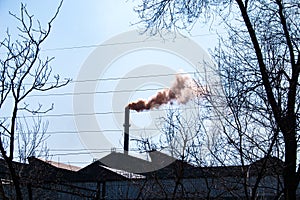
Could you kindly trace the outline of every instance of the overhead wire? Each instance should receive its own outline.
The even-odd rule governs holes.
[[[165,38],[160,39],[156,39],[149,37],[150,40],[146,40],[128,41],[120,42],[106,43],[96,44],[82,45],[65,47],[61,47],[49,48],[41,49],[40,51],[44,52],[59,51],[73,50],[80,49],[87,49],[101,47],[113,46],[122,45],[126,45],[142,43],[157,41],[163,41],[161,40]],[[184,36],[182,38],[178,38],[178,37],[175,39],[179,39],[181,40],[185,39],[201,37],[214,36],[226,34],[226,32],[222,32],[218,33],[214,33],[198,34],[194,35]],[[0,55],[2,55],[6,54],[6,52],[0,52]]]
[[[115,133],[119,133],[124,134],[123,129],[100,129],[98,130],[55,130],[42,132],[38,133],[30,132],[22,132],[19,134],[26,134],[30,137],[29,135],[33,135],[31,136],[33,137],[37,135],[53,136],[54,135],[68,135],[79,134],[82,136],[85,134],[96,134]],[[142,133],[149,131],[157,131],[157,133],[161,133],[162,132],[160,128],[154,128],[142,127],[140,128],[134,128],[130,129],[130,132],[144,132]],[[210,127],[210,125],[206,125],[206,128]]]
[[[77,93],[73,92],[55,93],[45,94],[33,94],[26,96],[29,97],[43,97],[60,96],[67,96],[84,95],[96,95],[101,94],[118,93],[123,93],[140,92],[154,91],[158,91],[163,90],[168,88],[166,87],[156,87],[154,88],[148,88],[138,89],[116,90],[109,90],[103,91],[85,92],[81,92]],[[8,97],[12,98],[11,96]],[[212,95],[215,96],[217,95]]]
[[[56,130],[57,131],[48,131],[43,134],[49,135],[62,134],[82,134],[87,133],[85,134],[98,133],[115,132],[123,132],[123,130],[121,129],[105,129],[101,130],[90,130],[70,131],[69,130],[65,131],[64,130],[60,131]],[[135,129],[130,129],[131,132],[142,131],[156,131],[159,129],[151,128],[141,128],[137,129],[137,128]]]
[[[48,93],[32,94],[28,95],[27,98],[34,97],[42,97],[61,96],[65,96],[84,95],[95,95],[99,94],[118,93],[125,93],[136,92],[155,91],[165,89],[167,88],[163,87],[159,87],[161,88],[155,87],[157,88],[149,88],[139,89],[129,90],[131,89],[125,90],[108,90],[104,91],[84,92],[78,92],[80,93],[73,92],[53,93]],[[162,77],[175,75],[178,73],[168,74],[148,75],[137,76],[127,77],[117,77],[103,78],[86,80],[78,81],[74,81],[77,82],[81,82],[100,81],[109,81],[127,79],[134,79],[152,77]],[[193,74],[198,73],[200,72],[183,72],[179,74]],[[8,98],[13,98],[12,96],[8,96]],[[210,87],[214,86],[215,85],[210,85]]]
[[[52,114],[43,114],[42,117],[66,117],[83,116],[100,115],[118,114],[124,114],[124,111],[108,111],[106,112],[102,112],[84,113],[70,113]],[[222,108],[225,106],[223,105],[204,105],[202,106],[198,105],[200,106],[195,106],[193,107],[189,106],[188,108],[184,108],[185,110],[190,109],[205,107],[206,108],[218,108],[218,107]],[[37,118],[41,116],[37,115],[27,115],[25,116],[18,116],[15,118],[28,118],[32,117],[33,118]],[[171,110],[168,108],[164,108],[162,109],[152,109],[151,112],[158,112]],[[10,116],[3,116],[5,117],[0,117],[0,119],[7,119],[12,117]]]
[[[128,90],[108,90],[104,91],[86,92],[75,93],[71,92],[59,93],[41,94],[35,94],[29,95],[26,97],[41,97],[58,96],[66,96],[83,95],[95,95],[100,94],[117,93],[122,93],[137,92],[154,91],[165,89],[166,88],[148,88],[144,89]]]
[[[97,44],[83,45],[77,46],[63,47],[49,48],[41,50],[42,51],[59,51],[70,50],[79,49],[90,48],[103,47],[110,46],[125,45],[143,43],[157,41],[161,41],[161,39],[154,39],[150,37],[148,38],[151,40],[128,41],[120,42],[118,42],[101,44]],[[225,34],[227,32],[221,32],[219,33],[215,33],[199,34],[187,36],[185,36],[181,38],[175,38],[178,39],[186,39],[199,37],[214,36]]]
[[[155,74],[143,75],[135,76],[121,77],[117,77],[99,78],[94,79],[76,80],[69,80],[69,84],[76,83],[81,83],[103,81],[115,81],[120,80],[137,79],[141,79],[155,77],[155,78],[159,77],[174,76],[178,74],[186,75],[190,75],[194,74],[194,75],[202,73],[203,72],[196,71],[192,71],[194,72],[180,72],[164,74]],[[56,84],[57,82],[50,81],[44,84],[47,85]],[[213,70],[205,70],[205,73],[210,72],[216,72]],[[65,83],[66,79],[65,81],[61,81],[57,83],[59,84],[61,84]],[[26,85],[31,85],[33,84],[25,83],[23,84]]]
[[[73,156],[80,155],[97,154],[105,153],[118,152],[123,152],[123,148],[118,148],[104,149],[98,148],[100,149],[82,149],[78,151],[76,150],[78,149],[72,149],[72,150],[68,152],[69,151],[65,151],[62,149],[61,151],[56,151],[58,152],[67,152],[65,153],[54,153],[55,152],[55,149],[53,153],[52,153],[44,154],[39,155],[42,156]],[[133,152],[140,152],[141,150],[140,148],[136,147],[134,148],[130,148],[130,151]],[[175,149],[180,149],[183,147],[173,147],[173,151]],[[194,145],[190,147],[201,147],[201,145]],[[50,152],[53,150],[49,150]]]

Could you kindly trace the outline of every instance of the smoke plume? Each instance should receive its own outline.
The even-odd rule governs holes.
[[[188,75],[181,74],[177,74],[174,82],[170,88],[165,89],[161,91],[158,91],[156,95],[152,97],[148,100],[139,100],[135,102],[128,104],[128,108],[132,110],[140,111],[147,110],[155,108],[157,108],[163,104],[172,103],[173,101],[177,101],[177,103],[184,104],[188,102],[191,99],[196,96],[208,94],[207,93],[206,89],[203,88],[198,86],[194,80]]]

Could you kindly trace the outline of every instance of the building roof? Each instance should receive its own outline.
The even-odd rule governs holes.
[[[142,159],[126,154],[122,153],[112,152],[108,155],[100,159],[99,162],[108,167],[125,171],[133,173],[142,173],[152,172],[163,168],[169,165],[175,161],[176,161],[176,159],[172,157],[158,151],[151,151],[149,152],[148,152],[151,160],[149,161]]]
[[[196,167],[180,160],[177,160],[167,155],[157,151],[148,152],[152,161],[148,161],[125,154],[113,152],[105,157],[88,165],[83,168],[51,161],[47,161],[33,157],[28,158],[29,164],[14,162],[13,163],[16,169],[17,173],[21,175],[23,181],[37,180],[43,182],[99,182],[124,180],[138,178],[145,178],[149,179],[154,178],[168,179],[178,177],[184,178],[233,177],[241,178],[243,175],[252,176],[256,176],[259,174],[263,176],[272,175],[278,175],[282,174],[284,165],[283,161],[275,157],[266,157],[258,160],[249,165],[241,166],[226,166],[204,167]],[[0,158],[0,178],[9,178],[9,171],[5,161]]]
[[[103,165],[100,161],[96,161],[78,171],[78,174],[82,175],[87,178],[86,179],[86,180],[95,181],[106,181],[121,180],[125,180],[126,178],[126,177],[104,166]]]
[[[145,160],[129,155],[121,153],[113,152],[111,152],[111,153],[104,157],[99,160],[99,161],[101,164],[114,169],[123,170],[132,173],[140,173],[146,171],[152,170],[153,168],[151,162]]]
[[[37,158],[55,167],[68,170],[73,171],[78,171],[82,168],[77,166],[72,165],[59,162],[52,161],[48,160],[43,160],[45,159]]]
[[[283,161],[275,157],[266,157],[256,161],[249,165],[241,166],[224,166],[202,167],[196,167],[184,161],[178,159],[166,166],[151,172],[143,173],[147,178],[156,177],[164,179],[172,178],[176,177],[187,178],[195,178],[222,177],[241,177],[247,173],[248,173],[248,176],[257,176],[260,172],[263,176],[272,175],[277,175],[282,174],[284,163]],[[155,152],[150,159],[155,160],[161,160],[158,158],[163,158],[161,162],[168,156],[159,152]]]
[[[49,162],[33,157],[29,157],[28,159],[29,163],[27,171],[24,171],[23,176],[32,179],[34,179],[45,182],[66,182],[71,180],[72,181],[77,181],[78,177],[76,171],[74,171],[53,165],[53,163]],[[60,166],[66,166],[61,164],[60,164]]]

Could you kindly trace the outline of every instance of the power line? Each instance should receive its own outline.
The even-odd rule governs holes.
[[[48,156],[52,157],[57,156],[70,156],[87,155],[91,154],[106,153],[111,153],[112,151],[112,149],[103,149],[99,148],[100,149],[89,149],[83,150],[87,152],[76,152],[75,153],[76,149],[73,149],[72,152],[60,153],[52,153],[41,155],[39,156]],[[130,151],[133,152],[140,152],[141,149],[137,148],[130,148]],[[118,150],[120,152],[124,151],[123,150],[123,148],[113,148],[114,150]],[[180,149],[183,147],[178,147],[176,148],[172,148],[175,149]],[[193,146],[196,147],[197,147],[197,145]],[[50,151],[51,153],[51,148]],[[200,148],[200,145],[199,146]]]
[[[108,150],[103,150],[84,152],[75,152],[59,153],[51,153],[43,155],[39,155],[42,156],[48,156],[52,157],[57,156],[72,156],[85,155],[105,153],[110,153],[113,151],[110,149],[106,149]],[[139,151],[141,150],[137,149],[130,149],[130,151],[140,152]]]
[[[95,79],[77,80],[71,80],[70,79],[69,84],[76,83],[96,82],[99,81],[115,81],[120,80],[137,79],[141,79],[155,77],[155,78],[158,77],[175,76],[175,75],[180,74],[184,75],[200,74],[200,72],[196,71],[192,72],[183,72],[164,74],[153,74],[136,76],[122,77],[117,77],[99,78]],[[47,82],[46,85],[56,84],[58,82]],[[213,70],[207,70],[202,73],[212,72],[216,72]],[[59,84],[61,84],[65,83],[65,81],[60,81]],[[25,83],[23,84],[26,85],[31,85],[33,84]]]
[[[83,116],[100,115],[119,114],[124,114],[124,111],[108,111],[106,112],[102,112],[84,113],[71,113],[53,114],[45,114],[41,116],[44,117],[50,117],[48,118],[55,117],[66,117]],[[194,107],[189,106],[188,108],[184,108],[184,110],[198,108],[222,108],[225,106],[223,105],[200,105],[198,106],[192,106]],[[28,115],[24,116],[18,116],[15,118],[28,118],[32,117],[34,118],[41,117],[38,115]],[[167,108],[165,109],[154,109],[148,110],[152,112],[158,112],[171,110]],[[12,117],[10,116],[6,116],[4,117],[0,117],[0,119],[7,119]]]
[[[97,95],[101,94],[120,93],[126,93],[139,92],[156,91],[156,92],[167,89],[167,87],[158,87],[154,88],[137,89],[133,90],[131,89],[125,90],[108,90],[104,91],[86,92],[81,92],[77,93],[73,92],[55,93],[41,94],[32,94],[27,96],[27,98],[38,97],[47,97],[64,96],[68,96],[87,95]],[[218,95],[210,94],[210,96],[221,97],[226,97],[223,95]],[[13,98],[12,96],[8,96],[8,98]]]
[[[91,48],[102,47],[112,46],[125,45],[136,44],[157,41],[157,42],[162,41],[163,38],[159,39],[154,39],[150,37],[151,40],[130,41],[119,42],[102,44],[97,44],[83,45],[77,46],[63,47],[51,48],[40,50],[43,51],[61,51],[79,49]],[[222,32],[220,33],[213,33],[201,34],[186,36],[182,38],[175,38],[178,39],[182,40],[186,39],[199,37],[214,36],[225,34],[227,32]]]
[[[41,97],[58,96],[66,96],[83,95],[93,95],[100,94],[117,93],[123,93],[136,92],[134,91],[138,92],[151,91],[155,91],[164,89],[166,88],[148,88],[146,89],[127,90],[108,90],[104,91],[86,92],[75,93],[71,92],[61,93],[41,94],[34,94],[26,96],[28,97]]]
[[[100,151],[104,150],[105,151],[110,150],[110,151],[113,149],[109,148],[110,149],[106,148],[97,148],[95,149],[49,149],[49,151],[77,151],[75,152],[82,151]],[[116,150],[120,150],[120,151],[124,149],[122,148],[115,148],[117,147],[113,148]]]
[[[101,150],[98,150],[86,152],[74,152],[60,153],[56,153],[41,155],[39,156],[45,156],[43,157],[48,156],[71,156],[86,155],[92,154],[105,153],[111,153],[112,151],[112,149],[105,149]],[[140,150],[138,149],[130,149],[130,151],[134,151],[136,152]]]
[[[112,151],[110,150],[102,150],[102,151],[86,152],[80,152],[64,153],[48,154],[44,156],[71,156],[84,155],[88,155],[94,153],[109,153]]]
[[[118,133],[123,133],[123,129],[104,129],[100,130],[101,129],[97,130],[63,130],[47,131],[43,133],[42,133],[22,132],[18,134],[29,134],[36,135],[34,134],[41,135],[54,135],[73,134],[84,134],[101,133],[105,133],[109,132]],[[139,128],[132,128],[131,127],[130,132],[138,132],[153,131],[162,132],[163,127],[159,128],[148,128],[143,127]],[[206,128],[210,127],[210,125],[206,125]],[[211,120],[214,120],[212,117]],[[181,127],[184,128],[188,128],[186,127]],[[178,130],[180,130],[179,128]]]
[[[55,114],[47,114],[41,115],[44,117],[67,117],[82,116],[99,115],[117,114],[122,113],[124,113],[120,111],[120,112],[113,111],[109,111],[107,112],[102,112],[86,113],[76,113],[78,114],[71,113]],[[30,118],[30,117],[34,118],[41,117],[38,115],[31,115],[33,116],[26,115],[28,116],[17,116],[16,118],[20,119],[21,118]],[[4,119],[4,120],[12,117],[10,116],[6,116],[4,117],[0,117],[0,119]]]
[[[41,94],[35,94],[29,95],[26,97],[42,97],[59,96],[67,96],[84,95],[94,95],[101,94],[118,93],[124,93],[139,92],[154,91],[158,91],[163,90],[168,88],[166,87],[158,87],[154,88],[150,88],[140,89],[131,90],[133,89],[127,90],[108,90],[104,91],[86,92],[75,93],[71,92],[59,93]],[[8,97],[12,98],[11,96]],[[217,95],[212,95],[215,96]]]
[[[48,131],[43,134],[49,135],[64,134],[86,134],[97,133],[114,132],[122,132],[123,134],[123,130],[121,129],[105,129],[103,130],[94,130],[74,131],[76,130],[72,131],[73,130],[69,131]],[[142,128],[138,129],[131,129],[129,130],[133,132],[142,131],[156,131],[159,129],[151,128]],[[41,132],[40,134],[42,134]]]
[[[100,47],[115,46],[122,45],[126,45],[143,43],[157,41],[161,41],[165,38],[162,37],[161,39],[154,39],[150,37],[148,38],[152,40],[142,40],[118,42],[113,43],[99,44],[80,45],[78,46],[60,47],[50,48],[42,49],[40,50],[44,52],[51,51],[61,51],[79,49],[86,49]],[[201,37],[214,36],[226,34],[226,32],[222,32],[218,33],[213,33],[199,34],[187,36],[185,36],[181,38],[176,37],[176,39],[184,40],[185,39]],[[0,54],[6,54],[6,52],[0,52]]]
[[[116,93],[122,93],[135,92],[152,91],[161,90],[167,88],[148,88],[146,89],[126,90],[109,90],[103,91],[87,92],[73,93],[75,92],[56,93],[50,93],[42,94],[44,93],[36,94],[31,94],[26,97],[41,97],[58,96],[62,96],[81,95],[101,94]],[[176,75],[177,73],[175,74],[170,74],[150,75],[139,76],[125,77],[116,77],[106,78],[94,79],[78,81],[72,81],[75,82],[81,82],[100,81],[106,81],[130,79],[134,79],[150,77],[163,77],[167,76]],[[185,74],[200,73],[198,72],[186,72],[182,73],[179,74]],[[213,84],[215,85],[210,85],[210,87],[217,86],[220,84]],[[13,98],[12,96],[8,96],[8,98]],[[49,84],[53,84],[54,82],[52,83],[47,83]],[[26,84],[29,85],[31,84]]]
[[[126,90],[108,90],[104,91],[86,92],[75,93],[71,92],[59,93],[41,94],[35,94],[29,95],[26,97],[43,97],[60,96],[67,96],[84,95],[94,95],[101,94],[118,93],[124,93],[139,92],[154,91],[158,91],[163,90],[168,88],[166,87],[160,87],[156,88],[148,88],[144,89]],[[212,96],[217,96],[222,97],[219,95],[209,95]],[[12,98],[11,96],[8,97]]]
[[[93,79],[81,80],[71,81],[72,83],[81,82],[86,82],[103,81],[113,81],[118,80],[135,79],[140,79],[155,77],[160,77],[173,76],[179,74],[198,74],[201,72],[181,72],[179,73],[160,74],[156,74],[144,75],[137,76],[121,77],[115,77],[103,78]]]

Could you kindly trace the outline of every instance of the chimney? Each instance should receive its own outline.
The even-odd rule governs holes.
[[[129,126],[130,128],[129,119],[130,111],[128,106],[126,106],[125,109],[125,113],[124,126],[123,124],[124,128],[124,154],[127,154],[128,156],[129,146]]]

